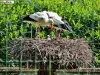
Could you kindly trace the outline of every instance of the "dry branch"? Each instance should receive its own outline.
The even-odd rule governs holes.
[[[60,39],[44,40],[34,40],[29,38],[25,38],[23,39],[16,39],[9,41],[9,45],[10,49],[9,49],[11,53],[14,58],[15,59],[19,59],[21,53],[21,51],[23,55],[22,60],[49,60],[49,56],[51,56],[51,60],[54,61],[51,63],[56,64],[56,68],[63,68],[63,66],[65,66],[64,69],[65,67],[70,69],[71,68],[86,67],[90,67],[90,66],[92,62],[92,57],[91,48],[90,50],[88,43],[89,45],[88,41],[87,41],[84,39],[83,38],[79,39],[64,39],[66,38]],[[37,58],[35,58],[35,53],[36,55]]]

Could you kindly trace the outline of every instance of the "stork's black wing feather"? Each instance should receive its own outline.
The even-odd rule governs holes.
[[[30,21],[37,22],[37,21],[29,17],[29,15],[28,15],[22,19],[24,20],[22,21],[27,20],[25,21]]]

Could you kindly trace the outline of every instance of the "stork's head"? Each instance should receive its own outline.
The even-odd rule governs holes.
[[[69,30],[72,34],[73,33],[75,32],[73,31],[71,26],[69,24],[67,20],[68,19],[63,19],[64,24],[64,28]]]
[[[69,20],[63,17],[62,18],[61,20],[65,23],[63,24],[69,25],[68,21]]]

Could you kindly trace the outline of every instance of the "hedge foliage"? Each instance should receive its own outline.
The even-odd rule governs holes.
[[[31,26],[28,24],[24,24],[22,21],[23,17],[24,17],[29,14],[39,11],[47,10],[48,11],[52,11],[57,13],[61,16],[64,16],[68,21],[70,25],[75,33],[76,34],[73,34],[68,31],[62,31],[61,34],[62,37],[71,38],[85,38],[89,41],[93,52],[95,57],[97,66],[100,66],[99,64],[100,62],[100,0],[15,0],[15,3],[13,4],[0,4],[0,48],[5,48],[6,41],[10,39],[15,39],[13,38],[21,37],[21,38],[25,36],[29,37],[31,36],[30,32]],[[46,38],[48,34],[50,34],[48,30],[50,28],[46,27],[41,27],[41,35],[40,33],[41,38]],[[35,31],[36,33],[36,26],[32,26],[33,32],[33,36],[36,36]],[[2,51],[0,51],[0,54],[6,54]],[[55,30],[54,33],[55,35]]]

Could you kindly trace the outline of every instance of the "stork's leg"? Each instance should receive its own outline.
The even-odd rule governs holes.
[[[39,23],[37,30],[37,38],[40,39],[40,25]]]
[[[51,32],[54,30],[54,25],[52,24],[50,24]]]
[[[61,30],[59,30],[61,29],[57,30],[56,34],[56,38],[60,38],[60,34]]]
[[[51,31],[51,36],[53,36],[53,34],[52,33],[54,29],[54,25],[52,24],[50,24],[50,29],[51,27],[50,33]]]

